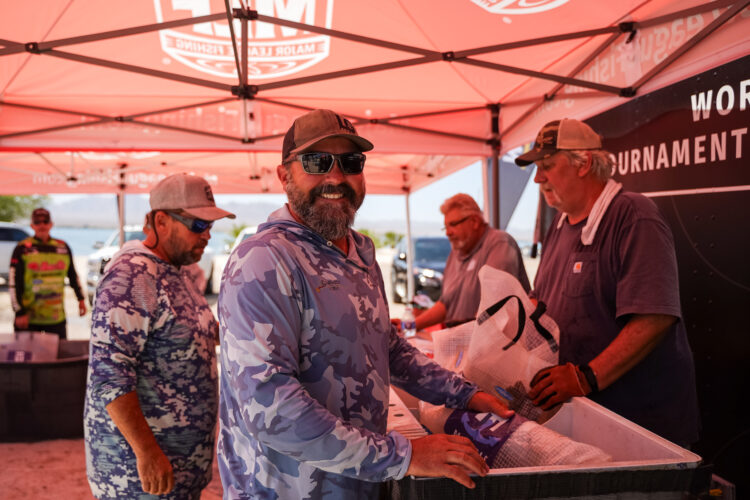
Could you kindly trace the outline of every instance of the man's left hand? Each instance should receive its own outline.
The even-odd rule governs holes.
[[[482,413],[487,411],[503,418],[509,418],[513,416],[515,412],[511,410],[499,399],[485,392],[479,391],[469,400],[468,409]]]
[[[86,314],[87,310],[85,299],[84,300],[80,300],[78,304],[79,304],[79,316],[83,316]]]
[[[536,406],[540,406],[544,410],[548,410],[577,396],[585,396],[590,390],[582,376],[580,376],[578,368],[570,362],[564,365],[547,367],[539,371],[532,380],[530,390],[528,396]]]

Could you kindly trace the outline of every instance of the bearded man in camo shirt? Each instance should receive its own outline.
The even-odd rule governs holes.
[[[424,400],[453,407],[513,415],[498,399],[479,391],[475,385],[433,363],[397,334],[391,325],[382,278],[371,239],[349,228],[365,194],[364,153],[374,146],[358,134],[350,121],[330,110],[314,110],[297,119],[286,134],[277,173],[290,202],[272,214],[255,235],[239,245],[231,255],[224,272],[218,309],[221,326],[219,468],[226,498],[303,499],[377,499],[380,482],[409,475],[447,476],[470,488],[475,485],[468,474],[486,475],[487,467],[468,438],[436,434],[410,442],[396,431],[386,432],[390,382]]]

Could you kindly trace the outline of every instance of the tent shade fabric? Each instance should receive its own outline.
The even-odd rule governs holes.
[[[438,0],[382,1],[340,0],[235,1],[229,14],[224,1],[206,0],[140,2],[81,0],[52,0],[43,4],[4,1],[0,25],[0,170],[4,175],[0,193],[87,192],[144,191],[157,177],[185,169],[212,177],[216,193],[279,192],[275,176],[282,136],[295,117],[309,109],[327,107],[346,115],[375,146],[366,166],[369,193],[412,192],[483,157],[505,152],[531,140],[541,124],[563,116],[585,118],[642,94],[750,53],[750,1],[630,0],[609,3],[592,0]],[[492,107],[500,108],[494,133]]]

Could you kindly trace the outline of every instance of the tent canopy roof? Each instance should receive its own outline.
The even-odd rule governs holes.
[[[224,1],[204,0],[133,2],[122,0],[61,0],[46,2],[43,10],[31,1],[6,4],[0,23],[0,166],[4,179],[0,192],[8,194],[51,192],[116,192],[124,184],[127,192],[142,192],[163,175],[185,170],[207,176],[218,193],[280,192],[275,172],[283,135],[295,117],[307,110],[326,106],[348,116],[375,145],[367,166],[368,193],[401,193],[416,190],[479,159],[528,142],[543,123],[563,116],[585,118],[638,95],[750,53],[747,6],[750,1],[636,0],[605,2],[594,0],[411,0],[407,3],[396,0],[304,0],[236,2],[228,15]]]

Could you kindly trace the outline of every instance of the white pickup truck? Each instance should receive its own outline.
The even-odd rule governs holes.
[[[221,278],[230,254],[245,239],[253,235],[257,232],[257,226],[249,226],[242,229],[238,234],[231,246],[226,248],[224,254],[214,256],[212,270],[212,274],[207,293],[218,294],[220,289]]]
[[[28,228],[19,224],[4,222],[0,222],[0,279],[7,281],[9,273],[10,261],[13,252],[18,242],[32,235]]]

